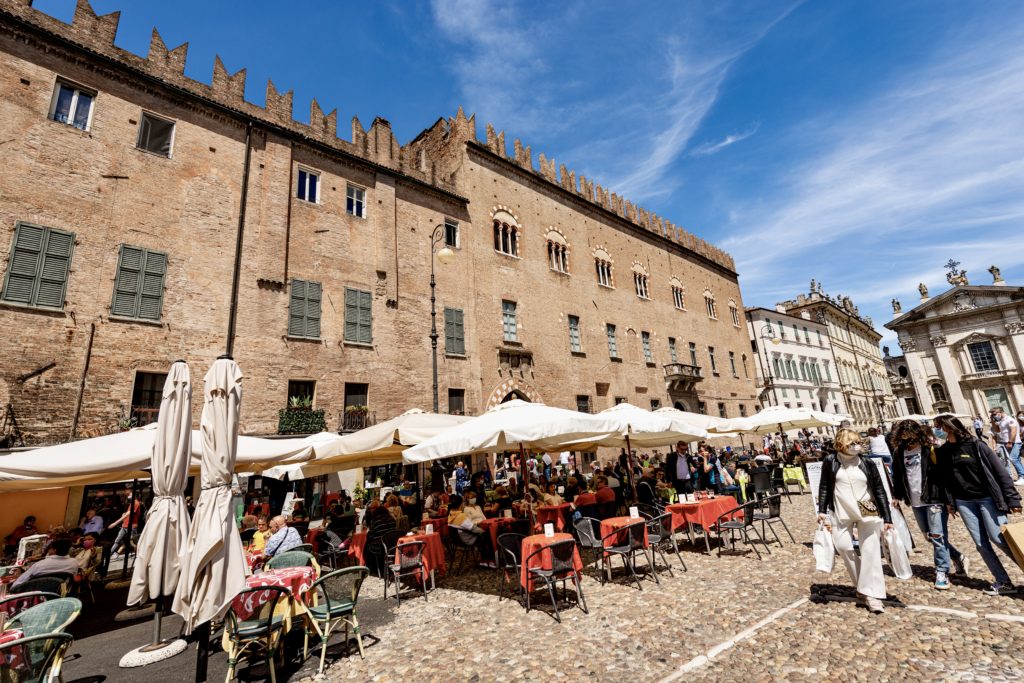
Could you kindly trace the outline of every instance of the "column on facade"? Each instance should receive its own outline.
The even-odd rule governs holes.
[[[935,357],[944,386],[954,412],[962,413],[969,412],[971,408],[961,389],[959,381],[960,374],[951,350],[949,346],[936,346],[934,350]]]
[[[931,393],[928,386],[926,370],[923,359],[923,352],[904,352],[908,370],[908,376],[911,382],[911,387],[915,394],[919,408],[922,414],[929,414],[933,412],[933,402]]]

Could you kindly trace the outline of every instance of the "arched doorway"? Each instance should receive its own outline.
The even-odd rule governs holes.
[[[688,408],[683,401],[678,400],[674,402],[674,408],[679,411],[688,412]]]
[[[531,402],[531,399],[519,390],[513,390],[507,394],[501,399],[500,403],[505,403],[515,399],[521,400],[527,402]]]
[[[544,403],[540,394],[526,382],[516,378],[512,378],[504,381],[493,388],[485,404],[484,411],[489,410],[505,402],[515,399],[520,399],[528,402],[539,403]]]

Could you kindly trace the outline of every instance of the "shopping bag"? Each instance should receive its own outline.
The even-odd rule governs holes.
[[[903,543],[900,535],[893,530],[885,532],[885,538],[888,555],[889,563],[897,579],[904,580],[908,580],[912,578],[913,574],[911,565],[906,547]]]
[[[835,554],[834,546],[831,531],[827,529],[823,523],[819,523],[818,529],[815,534],[813,545],[813,549],[816,565],[816,571],[827,573],[831,573],[833,566]]]
[[[1004,541],[1008,546],[1013,557],[1019,567],[1024,571],[1024,522],[1015,522],[1001,526],[1001,534]]]
[[[914,547],[913,540],[910,530],[905,518],[902,513],[901,509],[894,506],[890,505],[890,510],[894,528],[898,534],[902,542],[905,549],[909,551]]]

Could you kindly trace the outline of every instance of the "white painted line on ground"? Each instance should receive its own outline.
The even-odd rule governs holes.
[[[907,608],[911,610],[946,614],[959,617],[972,619],[978,616],[975,612],[923,605],[908,605]]]
[[[777,620],[789,612],[808,602],[808,598],[801,598],[787,606],[782,608],[736,635],[710,649],[706,654],[702,654],[695,657],[681,667],[677,671],[662,679],[659,683],[673,683],[682,679],[685,674],[705,666],[721,653],[750,638],[759,630]]]

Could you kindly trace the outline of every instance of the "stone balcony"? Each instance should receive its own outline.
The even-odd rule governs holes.
[[[1021,371],[1016,368],[999,369],[980,371],[964,374],[961,378],[961,382],[968,382],[993,379],[1016,378],[1021,377]]]
[[[704,379],[704,375],[700,366],[677,363],[670,363],[663,366],[666,382],[670,390],[684,392],[691,391],[696,384]]]

